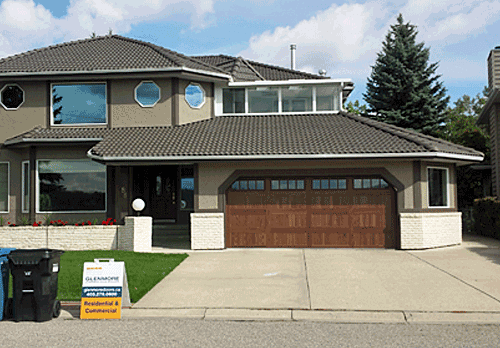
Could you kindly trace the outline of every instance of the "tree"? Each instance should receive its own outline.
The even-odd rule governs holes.
[[[485,88],[481,97],[479,94],[472,98],[468,95],[464,95],[455,102],[453,107],[448,107],[446,111],[445,125],[442,129],[438,131],[437,135],[442,138],[460,145],[472,148],[485,154],[484,164],[490,163],[490,153],[489,136],[484,130],[477,126],[476,122],[487,99],[487,89]],[[474,199],[483,197],[485,192],[489,192],[489,187],[485,187],[487,180],[488,173],[484,171],[475,169],[471,165],[466,166],[461,166],[457,168],[457,188],[459,207],[473,206]]]
[[[367,92],[363,95],[368,107],[368,112],[366,116],[376,120],[435,136],[444,119],[444,112],[450,99],[446,95],[446,90],[440,80],[440,75],[435,74],[438,67],[438,63],[429,64],[429,48],[425,48],[423,43],[416,43],[417,29],[415,25],[403,22],[403,17],[400,13],[397,19],[397,24],[392,26],[383,43],[382,52],[378,53],[376,61],[367,83]]]
[[[365,104],[361,105],[359,101],[357,100],[353,102],[349,101],[345,107],[345,108],[349,113],[353,113],[358,115],[362,115],[362,116],[366,114],[366,110],[367,108]]]

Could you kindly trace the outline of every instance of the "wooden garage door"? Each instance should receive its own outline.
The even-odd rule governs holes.
[[[295,178],[243,179],[237,180],[227,192],[226,209],[226,247],[302,247],[395,248],[395,203],[394,190],[381,178],[371,177],[329,178]]]

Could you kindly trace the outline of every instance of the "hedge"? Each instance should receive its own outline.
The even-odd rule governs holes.
[[[485,198],[474,199],[473,213],[474,219],[474,232],[477,234],[498,239],[500,239],[500,201],[495,197],[485,197]]]

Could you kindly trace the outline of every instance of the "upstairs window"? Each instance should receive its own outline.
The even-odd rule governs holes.
[[[313,98],[312,91],[312,87],[296,86],[289,86],[281,89],[282,93],[282,112],[299,112],[312,111],[313,107],[312,102]]]
[[[201,86],[201,85],[195,83],[191,83],[186,87],[185,92],[185,99],[188,104],[191,108],[195,108],[198,109],[202,107],[204,105],[205,101],[205,92]]]
[[[78,84],[52,84],[51,113],[51,125],[76,125],[99,124],[107,124],[107,106],[106,83],[80,83]]]
[[[152,81],[144,81],[139,84],[135,89],[135,94],[134,92],[135,99],[138,104],[143,107],[151,107],[155,106],[160,99],[160,88]]]
[[[339,103],[340,95],[340,88],[333,86],[316,86],[316,111],[325,111],[340,110],[340,101]]]
[[[249,113],[261,113],[278,112],[278,88],[270,87],[258,87],[254,88],[248,88],[248,101]]]
[[[3,87],[0,91],[0,101],[5,110],[17,110],[24,102],[24,91],[17,85],[13,84],[11,85],[7,85]]]
[[[245,88],[236,88],[234,89],[225,89],[223,95],[223,113],[245,113]]]

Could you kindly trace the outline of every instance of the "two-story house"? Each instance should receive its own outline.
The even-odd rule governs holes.
[[[161,243],[162,231],[183,226],[190,236],[192,249],[214,249],[232,247],[354,247],[427,248],[461,243],[461,216],[457,211],[456,166],[482,161],[482,153],[444,141],[347,113],[341,107],[354,86],[350,79],[335,79],[222,55],[189,57],[149,43],[114,35],[60,44],[0,59],[0,217],[15,222],[23,217],[39,221],[46,215],[72,222],[111,217],[121,222],[125,216],[134,214],[130,202],[141,197],[147,205],[142,214],[152,216],[155,225],[164,225],[167,229],[155,229],[154,243]]]

